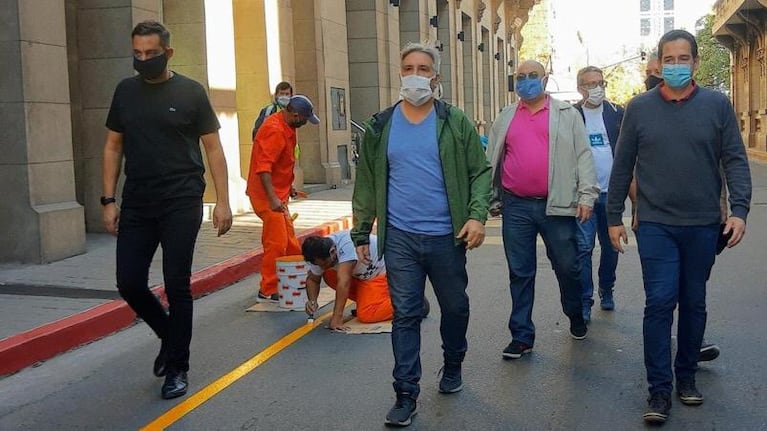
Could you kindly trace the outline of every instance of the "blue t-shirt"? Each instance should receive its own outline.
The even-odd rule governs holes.
[[[392,115],[388,146],[389,177],[388,184],[388,203],[387,212],[388,222],[396,228],[407,232],[430,235],[447,235],[453,232],[437,139],[437,125],[436,114],[434,110],[419,124],[411,124],[401,112],[401,106],[397,104]]]

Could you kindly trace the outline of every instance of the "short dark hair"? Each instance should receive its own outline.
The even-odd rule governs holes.
[[[275,94],[276,94],[281,91],[286,90],[290,90],[291,94],[293,94],[293,88],[292,86],[289,82],[283,81],[279,83],[278,83],[275,89]]]
[[[160,43],[163,48],[168,48],[170,45],[170,33],[167,28],[157,21],[149,20],[138,23],[132,31],[131,37],[139,36],[158,35],[160,39]]]
[[[675,29],[677,30],[672,30],[664,34],[659,41],[658,46],[658,50],[657,54],[658,58],[662,63],[663,48],[666,43],[675,41],[681,39],[688,41],[691,47],[692,58],[698,58],[698,46],[695,37],[690,33],[684,30]]]
[[[313,263],[318,259],[325,259],[330,257],[330,251],[334,244],[333,240],[330,238],[318,236],[310,236],[305,239],[302,245],[302,253],[306,262]]]

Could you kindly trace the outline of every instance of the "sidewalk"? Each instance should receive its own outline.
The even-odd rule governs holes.
[[[119,297],[114,278],[116,237],[106,234],[88,234],[85,254],[44,265],[0,264],[0,376],[14,372],[25,367],[104,336],[130,325],[135,321],[135,315]],[[235,216],[232,229],[224,236],[218,238],[210,222],[203,223],[196,244],[192,280],[192,290],[195,297],[199,297],[229,285],[258,271],[262,252],[260,243],[261,221],[252,212]],[[350,227],[352,186],[346,186],[336,189],[319,191],[290,204],[290,212],[298,215],[295,224],[299,238],[311,234],[324,234]],[[150,284],[164,298],[162,287],[162,251],[157,251],[150,272]],[[254,286],[254,298],[258,287]]]

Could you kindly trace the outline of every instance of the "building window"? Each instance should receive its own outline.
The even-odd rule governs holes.
[[[674,10],[674,0],[664,0],[664,10],[666,11],[670,11]]]
[[[649,36],[651,31],[651,26],[650,19],[648,18],[642,18],[640,22],[640,35],[643,36]]]
[[[664,33],[670,31],[674,29],[674,18],[672,17],[665,17],[664,20]]]
[[[640,10],[641,12],[645,12],[650,11],[651,7],[651,1],[649,0],[640,0]]]

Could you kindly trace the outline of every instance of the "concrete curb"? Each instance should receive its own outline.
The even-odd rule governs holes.
[[[0,376],[14,373],[24,368],[90,342],[97,340],[134,324],[137,316],[123,300],[114,300],[76,314],[0,340]],[[226,287],[259,271],[264,249],[259,248],[233,257],[192,274],[191,281],[192,294],[195,299]],[[352,220],[351,216],[346,216],[300,232],[297,236],[301,243],[307,236],[324,235],[350,228]],[[167,303],[164,291],[164,286],[153,287],[152,291],[159,295],[163,303]]]

